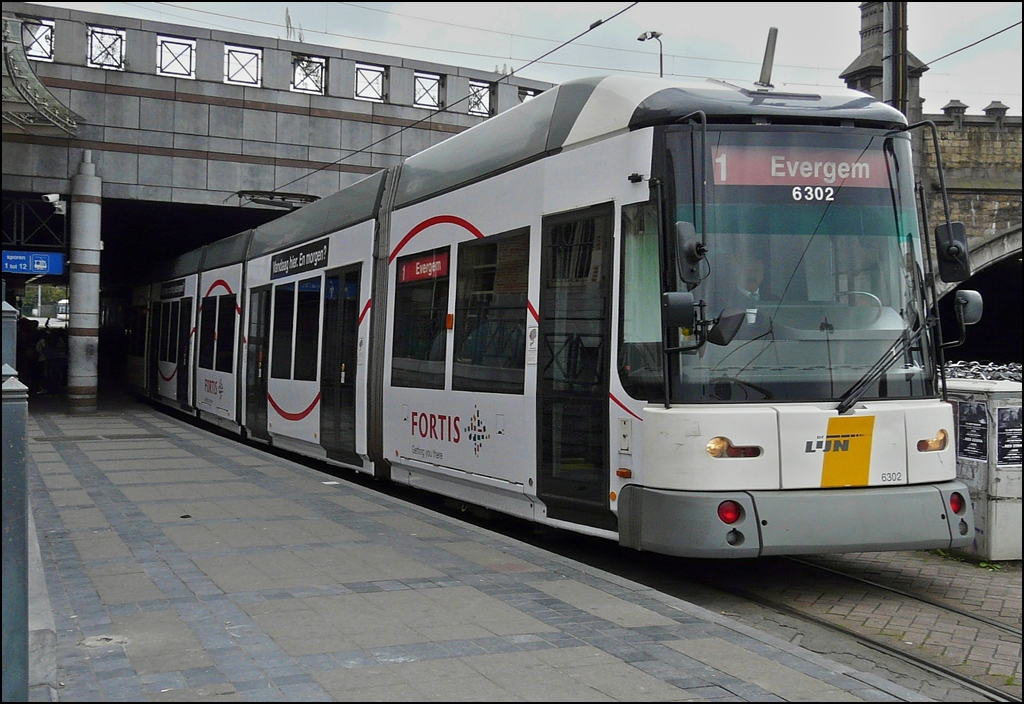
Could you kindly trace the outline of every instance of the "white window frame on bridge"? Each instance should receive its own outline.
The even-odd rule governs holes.
[[[443,77],[438,74],[416,71],[414,75],[414,106],[423,108],[438,109],[443,108]]]
[[[225,45],[224,74],[224,82],[228,84],[260,87],[262,79],[262,49],[231,45]]]
[[[368,64],[357,64],[355,74],[355,99],[381,103],[385,102],[387,95],[387,67]]]
[[[125,30],[98,26],[88,26],[88,52],[87,63],[88,67],[110,70],[121,71],[125,70],[125,50],[126,34]]]
[[[22,41],[27,59],[49,62],[54,61],[54,21],[46,19],[32,20],[25,19],[22,24]]]
[[[486,116],[491,116],[491,84],[487,82],[470,80],[469,85],[470,96],[468,112],[473,115]]]
[[[543,91],[536,89],[532,89],[523,87],[519,87],[518,92],[518,97],[520,102],[523,103],[527,102],[538,96]]]
[[[196,40],[167,36],[158,36],[157,42],[157,71],[158,75],[192,79],[196,78],[195,68]]]
[[[293,69],[290,90],[297,92],[320,95],[326,95],[327,63],[327,58],[298,54],[293,54],[292,61]]]

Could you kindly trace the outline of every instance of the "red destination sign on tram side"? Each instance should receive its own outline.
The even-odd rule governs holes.
[[[813,186],[885,188],[889,185],[885,161],[881,151],[866,152],[854,150],[800,149],[719,146],[713,149],[714,179],[716,185],[731,186]]]
[[[426,256],[400,262],[398,270],[398,284],[443,277],[448,275],[448,252],[442,252]]]

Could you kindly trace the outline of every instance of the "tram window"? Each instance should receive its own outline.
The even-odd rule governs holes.
[[[236,296],[232,294],[218,297],[217,314],[216,355],[216,370],[220,372],[233,372],[235,344],[236,305],[237,306]]]
[[[455,343],[452,388],[456,390],[522,394],[524,390],[525,344],[525,324],[528,288],[529,232],[525,230],[505,236],[498,236],[461,243],[459,252],[455,314]]]
[[[399,258],[396,269],[395,310],[392,359],[392,386],[444,389],[447,332],[445,322],[448,309],[449,281],[449,247]]]
[[[202,300],[202,307],[200,317],[199,344],[199,367],[206,369],[213,369],[215,352],[217,312],[217,297],[207,297]]]
[[[662,354],[662,336],[660,310],[660,279],[658,226],[656,205],[650,202],[622,207],[622,260],[620,326],[620,341],[618,359],[618,371],[623,388],[634,398],[648,400],[663,397]]]
[[[180,322],[180,305],[179,301],[174,301],[170,303],[170,312],[168,320],[168,345],[166,353],[166,361],[174,363],[177,363],[178,351],[178,341]]]
[[[294,379],[312,381],[317,379],[320,320],[321,278],[317,277],[299,282],[296,321]]]
[[[291,379],[293,326],[294,318],[295,283],[290,283],[277,286],[274,291],[274,316],[272,338],[272,353],[271,374],[272,378],[285,379]]]
[[[160,310],[160,331],[159,342],[158,359],[165,362],[169,361],[168,352],[168,342],[171,328],[170,319],[171,312],[169,303],[165,302],[158,303]]]
[[[559,224],[554,226],[551,233],[552,251],[552,279],[555,283],[570,282],[582,283],[592,280],[598,274],[590,269],[595,249],[596,221],[592,217]],[[596,261],[600,263],[600,256]]]

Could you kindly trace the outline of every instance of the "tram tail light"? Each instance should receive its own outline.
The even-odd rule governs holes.
[[[958,492],[953,492],[949,497],[949,502],[950,510],[956,515],[962,515],[966,509],[966,501],[963,495]]]
[[[948,441],[948,435],[947,431],[940,429],[934,438],[920,439],[917,444],[917,450],[920,452],[930,452],[943,450],[947,447]]]
[[[741,519],[743,515],[743,507],[738,503],[731,500],[726,500],[719,504],[717,511],[719,517],[722,522],[728,525],[732,525]]]
[[[711,439],[706,446],[706,450],[710,456],[716,458],[759,457],[762,453],[762,449],[757,446],[736,446],[727,438],[719,436]]]

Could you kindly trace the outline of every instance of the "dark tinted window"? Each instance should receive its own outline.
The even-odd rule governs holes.
[[[274,291],[274,316],[272,338],[272,355],[271,374],[272,378],[291,379],[293,325],[294,319],[295,283],[290,283],[277,286]]]
[[[392,375],[392,386],[444,389],[445,361],[447,333],[445,324],[448,309],[449,263],[449,251],[448,247],[399,258],[396,269],[395,312]]]
[[[299,282],[296,322],[294,380],[317,380],[318,353],[320,322],[320,303],[321,279],[317,277]]]
[[[518,233],[469,241],[459,245],[459,254],[455,316],[455,344],[452,389],[459,390],[522,394],[524,389],[525,329],[527,309],[529,250],[529,230]]]
[[[217,308],[217,322],[216,371],[232,373],[235,354],[235,342],[234,337],[235,333],[237,300],[235,294],[219,296]]]
[[[213,369],[216,343],[217,297],[207,297],[202,300],[200,318],[199,343],[199,367],[206,369]]]

